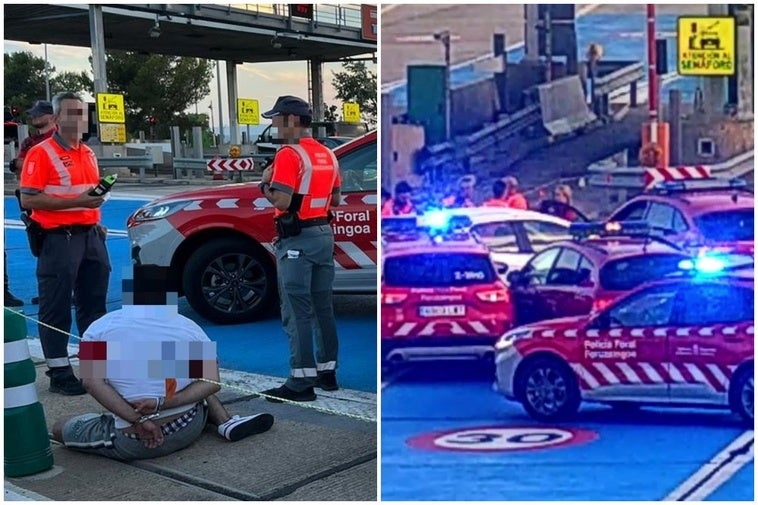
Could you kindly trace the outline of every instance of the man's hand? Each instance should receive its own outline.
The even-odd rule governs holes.
[[[270,183],[272,179],[273,172],[273,168],[270,166],[263,171],[262,176],[262,182]]]
[[[157,400],[156,398],[142,398],[129,402],[134,408],[136,412],[138,412],[143,415],[151,414],[156,412]]]
[[[105,200],[102,196],[90,196],[89,192],[93,189],[91,188],[80,194],[75,200],[78,207],[93,208],[99,208],[103,204]]]
[[[160,447],[164,441],[164,436],[160,427],[156,424],[149,420],[142,423],[136,424],[135,427],[136,434],[143,443],[145,447],[150,449]]]

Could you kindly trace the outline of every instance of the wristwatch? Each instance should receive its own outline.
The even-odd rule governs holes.
[[[269,187],[272,185],[268,182],[262,182],[259,184],[259,188],[263,194],[264,192],[265,194],[265,187]]]
[[[161,413],[159,412],[143,415],[137,420],[132,423],[132,426],[139,424],[141,424],[147,421],[155,418],[161,415]]]

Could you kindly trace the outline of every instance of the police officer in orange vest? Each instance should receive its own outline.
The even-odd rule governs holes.
[[[314,387],[329,391],[338,389],[336,378],[338,342],[332,299],[334,274],[334,235],[328,219],[330,207],[339,205],[341,180],[337,161],[332,151],[310,137],[312,113],[308,102],[293,96],[281,96],[271,110],[261,115],[272,120],[272,129],[276,129],[278,143],[283,144],[276,155],[272,166],[264,171],[260,188],[263,194],[275,208],[275,219],[278,236],[274,246],[277,263],[282,322],[290,341],[290,376],[282,386],[264,391],[270,401],[312,401],[316,399]],[[313,351],[314,315],[317,350],[315,360]]]
[[[106,297],[110,271],[110,264],[105,243],[105,231],[99,224],[101,213],[99,208],[104,202],[103,196],[90,196],[89,192],[100,182],[96,156],[81,140],[88,126],[87,106],[77,94],[65,92],[53,97],[53,112],[59,131],[30,149],[23,163],[20,182],[21,204],[26,209],[33,209],[32,222],[29,230],[33,255],[38,256],[37,275],[39,295],[39,334],[49,371],[51,392],[67,395],[78,395],[86,392],[70,366],[67,349],[72,320],[71,313],[72,290],[75,296],[76,321],[79,334],[84,334],[91,323],[106,313]]]

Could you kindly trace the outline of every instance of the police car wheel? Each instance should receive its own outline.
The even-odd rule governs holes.
[[[754,419],[754,371],[752,365],[742,369],[734,378],[730,392],[730,407],[736,414],[740,415],[745,422],[752,426]]]
[[[222,238],[210,242],[197,249],[190,257],[186,265],[183,277],[183,289],[190,305],[202,316],[219,324],[236,324],[260,319],[269,315],[276,304],[277,295],[275,270],[272,262],[263,251],[258,251],[246,240],[234,238]]]
[[[517,395],[528,414],[539,421],[552,421],[568,419],[578,412],[580,401],[578,385],[574,373],[566,364],[555,358],[537,358],[524,364],[517,380]]]

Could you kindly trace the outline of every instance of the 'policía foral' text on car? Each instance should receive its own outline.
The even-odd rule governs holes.
[[[171,284],[170,288],[185,296],[194,310],[207,319],[222,324],[240,323],[261,318],[271,313],[277,304],[277,285],[272,243],[276,235],[272,206],[261,193],[256,182],[226,185],[173,194],[148,203],[130,216],[127,224],[133,259],[144,265],[158,265],[170,268]],[[342,183],[342,204],[332,210],[334,218],[331,223],[335,236],[335,274],[334,289],[336,293],[375,293],[377,268],[377,133],[372,131],[334,149],[340,166]]]
[[[731,409],[752,426],[754,413],[754,280],[752,257],[741,256],[735,261],[706,255],[680,261],[681,272],[644,285],[616,300],[604,309],[587,315],[555,319],[518,327],[505,333],[496,344],[496,389],[508,399],[520,402],[533,418],[547,422],[572,418],[583,402],[597,402],[625,408],[647,405]]]

